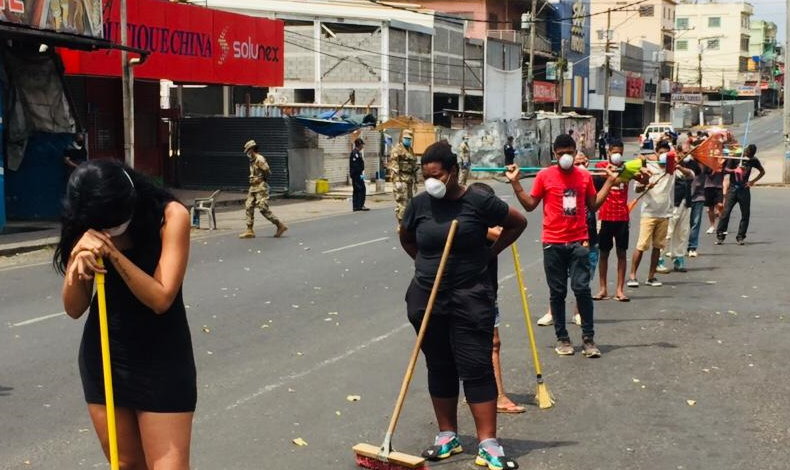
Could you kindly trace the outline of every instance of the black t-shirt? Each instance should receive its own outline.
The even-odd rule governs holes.
[[[486,239],[488,228],[502,225],[510,207],[496,196],[468,189],[459,200],[436,199],[424,192],[417,195],[410,202],[405,212],[402,225],[405,230],[415,232],[418,251],[415,261],[415,280],[419,286],[425,289],[431,289],[436,275],[452,220],[458,219],[458,227],[440,288],[442,290],[468,285],[481,277],[485,272],[490,260],[490,252]]]
[[[746,187],[746,184],[749,180],[752,169],[763,170],[763,167],[761,163],[755,156],[747,160],[742,160],[742,167],[738,169],[741,160],[727,160],[726,168],[729,175],[729,179],[731,187],[741,189]]]
[[[357,176],[361,175],[364,171],[365,163],[364,165],[364,160],[360,151],[356,149],[353,149],[350,154],[349,161],[350,174],[353,176]]]
[[[505,161],[505,165],[511,165],[514,163],[515,157],[515,151],[514,147],[510,144],[506,144],[504,147]]]

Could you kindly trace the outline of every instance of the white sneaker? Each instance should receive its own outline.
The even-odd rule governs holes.
[[[691,258],[695,258],[698,257],[698,252],[695,250],[691,250],[688,252],[688,256]]]
[[[580,314],[574,314],[574,315],[573,319],[575,324],[581,326],[582,322]]]
[[[711,234],[715,233],[715,227],[711,226],[706,232],[706,234]]]
[[[538,318],[537,324],[540,326],[550,326],[554,324],[553,318],[551,313],[547,313],[539,319]]]

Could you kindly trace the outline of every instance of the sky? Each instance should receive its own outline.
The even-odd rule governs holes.
[[[786,0],[746,0],[753,5],[755,10],[752,19],[759,20],[764,20],[771,21],[777,24],[778,30],[777,36],[778,42],[783,43],[786,36],[785,26],[786,26]]]

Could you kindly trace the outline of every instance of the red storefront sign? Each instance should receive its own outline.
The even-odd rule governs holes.
[[[630,76],[626,78],[626,98],[644,98],[644,79],[637,77],[630,77]]]
[[[151,51],[148,59],[134,70],[135,78],[166,79],[178,82],[209,84],[225,84],[259,86],[282,86],[284,70],[284,26],[282,21],[246,16],[195,6],[156,0],[137,0],[128,4],[128,37],[130,46]],[[60,50],[68,75],[120,76],[120,52],[84,52]],[[120,44],[119,2],[110,1],[105,5],[104,38]]]
[[[539,103],[557,102],[556,90],[556,86],[554,83],[541,81],[533,81],[533,101]]]

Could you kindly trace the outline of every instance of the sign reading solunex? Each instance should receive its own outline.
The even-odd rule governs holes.
[[[150,0],[138,0],[128,4],[128,30],[129,46],[150,51],[150,56],[143,64],[135,68],[135,77],[151,79],[167,79],[178,82],[262,86],[280,86],[283,82],[284,58],[283,21],[246,16],[189,5]],[[81,52],[61,50],[67,74],[103,76],[120,76],[120,52]],[[104,38],[120,43],[119,6],[114,1],[104,14]]]
[[[579,53],[584,53],[586,49],[585,32],[585,22],[588,17],[586,14],[586,5],[580,0],[574,3],[572,7],[573,12],[572,21],[570,43],[570,50]]]

